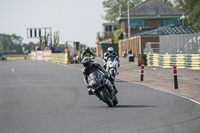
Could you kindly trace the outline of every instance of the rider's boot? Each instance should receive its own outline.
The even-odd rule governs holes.
[[[88,95],[94,95],[91,88],[88,88]]]

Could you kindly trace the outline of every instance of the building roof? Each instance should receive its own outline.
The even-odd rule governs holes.
[[[164,27],[149,31],[144,31],[139,33],[133,34],[132,33],[131,37],[139,36],[148,35],[157,35],[161,36],[164,35],[179,34],[191,34],[198,33],[200,30],[200,28],[198,27],[193,28],[195,27],[189,27],[185,28],[181,27],[170,26],[166,26]]]
[[[143,2],[140,4],[136,6],[131,9],[130,10],[130,15],[131,17],[134,16],[132,17],[136,16],[134,17],[141,16],[139,17],[144,16],[159,16],[157,15],[162,16],[180,16],[186,13],[175,9],[174,8],[167,5],[157,0],[145,0],[147,1]],[[123,14],[119,17],[127,17],[127,12]]]

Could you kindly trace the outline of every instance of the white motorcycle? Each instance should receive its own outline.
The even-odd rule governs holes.
[[[118,72],[117,68],[118,70],[118,63],[117,59],[113,57],[109,57],[107,60],[106,65],[106,70],[109,74],[112,80],[114,81],[116,76],[117,76]]]

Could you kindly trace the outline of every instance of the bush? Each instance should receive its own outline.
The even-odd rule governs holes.
[[[2,55],[0,58],[0,60],[7,60],[5,56]]]
[[[123,39],[123,30],[121,29],[117,30],[114,32],[114,43],[117,44],[118,44],[119,40]]]

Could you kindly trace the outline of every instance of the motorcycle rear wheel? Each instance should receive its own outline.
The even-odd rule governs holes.
[[[100,94],[104,101],[109,107],[113,107],[114,106],[112,101],[110,97],[109,98],[109,94],[107,90],[103,89],[100,91]]]

